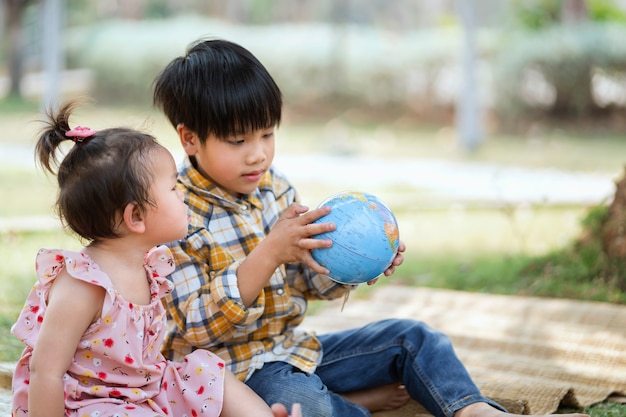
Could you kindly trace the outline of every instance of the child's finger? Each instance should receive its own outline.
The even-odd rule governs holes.
[[[292,405],[291,413],[290,417],[302,417],[301,405],[298,403],[296,403]]]

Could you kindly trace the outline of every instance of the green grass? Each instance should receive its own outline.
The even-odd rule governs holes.
[[[454,289],[464,291],[511,295],[535,296],[565,298],[626,304],[626,292],[622,291],[616,283],[607,282],[600,276],[593,279],[588,279],[587,268],[568,258],[566,253],[556,252],[548,258],[550,263],[546,263],[546,258],[526,255],[483,255],[451,260],[445,256],[408,259],[394,276],[393,281],[404,285]],[[537,265],[551,265],[559,265],[560,270],[550,274],[535,270]]]
[[[613,402],[605,402],[590,407],[586,407],[582,412],[588,413],[592,417],[622,417],[626,415],[626,404],[622,404]],[[562,410],[563,413],[576,412],[581,412],[576,410]]]
[[[42,173],[19,167],[5,167],[0,167],[0,195],[7,196],[14,196],[9,204],[0,204],[0,218],[43,215],[46,215],[53,212],[56,193],[56,186],[54,177],[47,177]]]
[[[37,102],[30,100],[23,99],[12,96],[8,96],[1,100],[0,101],[0,114],[10,114],[12,115],[18,113],[33,113],[38,111],[39,105]]]
[[[3,260],[0,264],[0,284],[3,289],[0,293],[0,361],[14,361],[18,359],[24,346],[10,334],[10,328],[17,318],[29,291],[36,280],[35,269],[35,257],[38,250],[43,247],[54,247],[78,250],[81,246],[77,239],[60,230],[23,233],[0,233],[0,240],[1,256]]]

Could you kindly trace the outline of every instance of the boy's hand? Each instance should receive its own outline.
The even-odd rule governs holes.
[[[335,225],[329,222],[323,223],[312,223],[330,212],[331,208],[326,206],[309,211],[308,207],[295,203],[289,206],[274,225],[263,243],[271,246],[271,250],[277,265],[301,261],[320,274],[329,274],[328,269],[322,266],[311,257],[311,249],[331,247],[332,243],[331,239],[317,239],[312,236],[335,230]]]
[[[398,248],[398,252],[395,257],[388,269],[384,271],[384,275],[388,277],[395,272],[395,268],[403,263],[404,257],[403,253],[406,249],[404,242],[400,241]],[[367,282],[367,285],[372,285],[377,282],[378,278]]]

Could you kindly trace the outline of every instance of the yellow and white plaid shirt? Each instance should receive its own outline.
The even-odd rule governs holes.
[[[283,211],[298,198],[296,191],[286,178],[273,169],[266,173],[255,191],[241,199],[235,199],[199,173],[188,156],[179,170],[179,184],[183,189],[192,216],[187,237],[169,244],[176,262],[176,270],[170,277],[175,287],[166,300],[170,328],[163,349],[164,356],[173,360],[180,360],[187,354],[198,348],[205,348],[222,357],[239,379],[246,380],[266,362],[284,361],[308,373],[313,372],[321,359],[321,345],[315,336],[296,329],[305,317],[308,299],[331,299],[344,296],[353,286],[340,285],[300,263],[283,265],[277,268],[254,303],[248,309],[242,304],[237,281],[237,268],[243,260],[268,233]]]

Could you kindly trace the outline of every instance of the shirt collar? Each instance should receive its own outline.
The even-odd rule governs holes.
[[[239,200],[226,192],[218,185],[205,177],[195,168],[192,157],[186,156],[179,168],[179,182],[187,188],[192,190],[197,194],[201,195],[210,200],[216,201],[220,201],[220,204],[224,204],[235,207],[240,207],[244,204],[250,205],[256,208],[262,208],[261,194],[260,190],[271,189],[271,174],[269,171],[265,172],[258,186],[252,193],[243,195]]]

